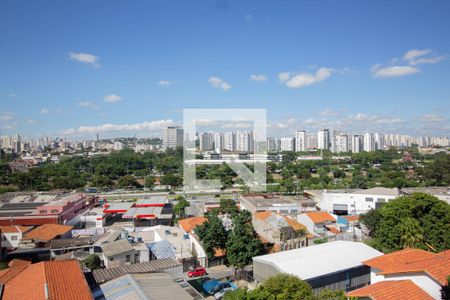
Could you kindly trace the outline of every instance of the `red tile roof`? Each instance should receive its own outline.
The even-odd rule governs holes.
[[[444,286],[446,283],[450,268],[450,259],[449,250],[437,254],[418,249],[409,248],[381,256],[363,262],[364,264],[377,269],[380,270],[380,274],[392,274],[420,272],[425,273]]]
[[[193,217],[179,220],[178,223],[181,228],[187,233],[190,233],[196,227],[203,224],[206,220],[207,222],[207,218],[199,216],[195,217]]]
[[[346,220],[350,222],[357,221],[359,220],[359,215],[349,215],[345,216],[341,216],[346,219],[348,219]]]
[[[12,233],[25,232],[33,228],[30,226],[0,226],[0,229],[1,233]]]
[[[291,227],[295,230],[306,230],[306,226],[298,222],[297,221],[286,216],[281,216],[283,215],[276,213],[278,212],[265,211],[262,211],[254,213],[254,217],[264,221],[268,218],[273,214],[275,214],[284,218],[284,219],[288,224]]]
[[[10,268],[3,270],[2,271],[0,274],[0,284],[4,285],[14,278],[25,269],[28,267],[25,265],[17,267],[11,268]]]
[[[41,241],[48,241],[53,239],[58,236],[60,236],[66,233],[71,230],[74,226],[69,226],[57,224],[45,224],[36,228],[29,232],[25,235],[24,239],[31,239]]]
[[[273,213],[269,211],[262,211],[254,213],[254,216],[259,219],[261,220],[265,220]]]
[[[317,212],[307,212],[306,215],[315,223],[323,223],[329,221],[333,222],[336,221],[334,217],[330,214],[327,212],[319,211],[315,211]]]
[[[64,261],[47,261],[34,264],[25,267],[25,269],[7,282],[3,295],[2,300],[23,299],[34,299],[38,300],[43,299],[74,300],[93,300],[91,292],[76,260],[68,260]],[[48,296],[46,298],[46,289]]]
[[[31,264],[31,261],[19,259],[13,259],[8,264],[8,266],[9,268],[13,268],[17,267],[26,266]]]
[[[433,299],[430,295],[420,288],[410,280],[397,280],[393,281],[383,281],[358,289],[345,294],[349,297],[368,297],[374,300],[424,300]]]

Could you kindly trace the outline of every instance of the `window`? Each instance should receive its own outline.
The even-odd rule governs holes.
[[[16,236],[11,236],[11,240],[15,241],[16,240],[19,238]]]
[[[42,214],[46,214],[47,212],[47,210],[40,210],[39,213]]]
[[[385,199],[383,198],[378,198],[377,201],[381,203],[384,203],[385,201]]]
[[[58,213],[58,210],[56,209],[52,209],[51,212],[53,214]]]
[[[373,202],[373,198],[371,197],[366,197],[365,200],[367,202]]]
[[[134,261],[135,263],[139,262],[139,255],[140,254],[136,253],[134,255]]]
[[[130,262],[131,258],[130,260],[130,255],[126,255],[126,262]]]

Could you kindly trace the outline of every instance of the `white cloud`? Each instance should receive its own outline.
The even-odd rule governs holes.
[[[278,74],[279,80],[283,83],[290,88],[299,88],[317,83],[322,81],[326,79],[332,75],[333,69],[327,68],[319,68],[314,74],[306,73],[297,73],[283,72]]]
[[[168,80],[161,80],[157,82],[158,85],[163,86],[168,86],[172,84],[172,82]]]
[[[81,101],[83,102],[79,102],[78,105],[82,107],[90,108],[96,110],[100,109],[100,107],[94,103],[93,103],[89,101]]]
[[[162,131],[164,127],[170,126],[175,124],[172,120],[168,119],[169,120],[144,121],[146,122],[131,124],[104,124],[96,126],[83,126],[76,128],[67,129],[61,132],[64,135],[79,135],[100,133],[111,132],[137,132],[141,131],[152,132],[158,132]]]
[[[222,89],[226,91],[230,89],[231,89],[232,86],[228,83],[226,82],[222,79],[218,77],[210,77],[208,81],[213,87]]]
[[[428,55],[433,51],[429,49],[421,50],[414,49],[407,51],[403,57],[403,60],[407,61],[410,65],[427,64],[427,63],[432,64],[434,64],[446,59],[446,56]]]
[[[0,114],[0,121],[10,121],[14,119],[14,113],[9,112],[5,112]]]
[[[264,74],[260,74],[256,75],[257,74],[252,74],[250,77],[250,78],[252,81],[256,81],[260,82],[263,81],[267,81],[267,79],[265,75]]]
[[[339,112],[338,111],[334,111],[328,108],[324,109],[323,111],[319,112],[320,115],[329,116],[334,116],[339,114]]]
[[[103,98],[105,102],[112,103],[120,102],[122,99],[122,97],[118,95],[114,94],[109,94],[111,95],[108,95]]]
[[[69,58],[76,61],[93,65],[94,67],[98,67],[100,66],[98,62],[99,59],[100,58],[92,54],[80,52],[69,52]]]
[[[420,121],[425,122],[431,122],[429,123],[437,122],[441,122],[447,120],[443,117],[435,114],[426,114],[420,118]]]
[[[371,71],[374,77],[379,77],[383,78],[388,77],[398,77],[415,74],[420,72],[421,71],[417,68],[412,66],[393,66],[383,67],[379,64],[372,66]]]
[[[40,114],[48,114],[49,113],[49,109],[47,108],[42,108],[40,112],[42,113]]]
[[[434,64],[439,62],[447,58],[446,56],[439,56],[432,54],[432,50],[428,49],[421,50],[413,49],[408,51],[403,55],[402,59],[393,59],[390,64],[385,65],[379,64],[372,66],[370,70],[374,77],[386,78],[387,77],[398,77],[415,74],[422,71],[416,65],[423,64]],[[400,63],[403,61],[403,64]]]
[[[31,125],[31,124],[35,124],[37,122],[35,120],[31,119],[30,119],[26,122]]]

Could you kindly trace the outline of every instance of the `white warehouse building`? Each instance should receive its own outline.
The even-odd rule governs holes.
[[[304,192],[315,200],[318,209],[339,215],[357,215],[365,213],[371,209],[375,209],[389,201],[401,195],[397,188],[385,188],[377,187],[369,189],[337,190],[307,190]]]

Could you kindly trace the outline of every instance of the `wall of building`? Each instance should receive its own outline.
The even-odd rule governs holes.
[[[276,275],[282,273],[282,272],[272,265],[271,264],[255,260],[253,260],[253,276],[257,282],[261,282],[267,279],[268,278]]]
[[[376,207],[376,203],[380,203],[387,202],[392,199],[396,198],[398,196],[392,196],[372,194],[365,194],[343,193],[323,192],[322,196],[317,199],[316,200],[320,209],[328,212],[333,213],[334,209],[334,205],[342,205],[347,207],[348,214],[360,214],[365,213],[369,210]]]
[[[340,290],[349,291],[354,290],[360,288],[369,284],[371,276],[370,268],[366,266],[360,266],[353,268],[349,269],[340,271],[332,274],[328,274],[315,278],[306,280],[311,286],[317,292],[323,289],[330,289],[334,291],[342,291]]]
[[[138,262],[139,262],[139,251],[133,250],[126,252],[107,258],[103,253],[102,255],[105,267],[108,268],[126,264],[132,264]],[[127,262],[126,259],[127,255],[130,255],[130,262]],[[138,257],[136,261],[135,262],[134,255],[136,252],[138,255]]]
[[[21,241],[22,237],[22,232],[18,231],[20,232],[8,233],[3,233],[1,234],[2,238],[2,247],[9,248],[17,248],[20,241]]]

